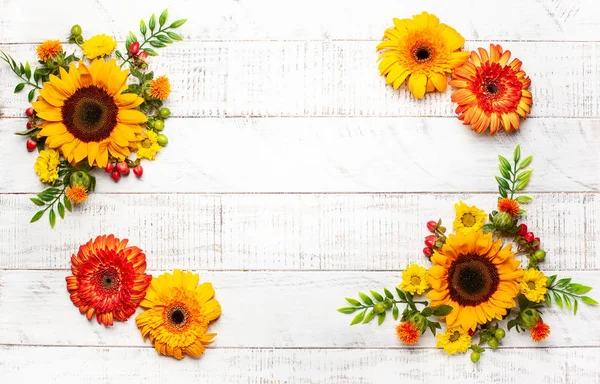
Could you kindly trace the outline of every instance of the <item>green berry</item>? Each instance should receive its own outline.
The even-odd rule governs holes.
[[[162,120],[155,120],[154,123],[154,129],[158,131],[162,131],[164,128],[164,121]]]
[[[167,136],[163,134],[159,134],[157,138],[157,141],[159,145],[163,147],[167,145],[168,144],[168,140]]]
[[[493,337],[487,341],[487,343],[491,349],[495,349],[498,348],[499,343],[497,338]]]
[[[87,173],[80,171],[78,171],[71,174],[69,181],[71,186],[80,185],[87,189],[90,185],[91,181],[90,177]]]
[[[535,260],[539,261],[543,261],[545,259],[546,253],[545,251],[541,250],[537,250],[534,254],[534,256]]]
[[[82,33],[82,29],[79,25],[75,24],[77,25],[72,26],[71,31],[72,36],[74,36],[76,37],[81,35]]]
[[[147,124],[149,128],[154,128],[155,126],[155,120],[153,118],[149,118],[151,119],[148,119]]]
[[[386,308],[385,309],[385,304],[381,302],[380,302],[376,304],[375,304],[373,308],[374,313],[378,315],[384,312],[385,312]]]
[[[505,331],[503,329],[499,328],[495,331],[495,335],[496,339],[500,340],[504,338],[505,336]]]
[[[383,303],[384,303],[384,304],[387,310],[388,309],[389,309],[393,307],[393,303],[390,299],[386,298]]]
[[[159,112],[160,117],[164,118],[163,119],[167,118],[171,115],[171,111],[167,108],[161,108]]]
[[[470,356],[470,358],[473,363],[477,363],[480,359],[481,355],[479,352],[472,352]]]

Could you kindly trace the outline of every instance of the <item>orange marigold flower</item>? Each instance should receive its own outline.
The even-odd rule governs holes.
[[[540,319],[538,317],[538,321],[537,324],[533,326],[530,330],[531,334],[531,337],[534,342],[539,342],[547,338],[550,334],[550,327]]]
[[[508,198],[501,198],[498,202],[498,210],[502,212],[506,212],[513,216],[519,215],[518,214],[519,210],[519,203],[516,201],[512,199]]]
[[[70,186],[66,188],[65,194],[69,200],[73,201],[75,204],[79,204],[84,202],[87,198],[87,192],[85,188],[83,186],[79,185],[73,185],[75,186]]]
[[[169,95],[171,90],[170,87],[170,82],[166,76],[160,76],[155,79],[150,81],[150,88],[149,93],[152,98],[160,100],[165,100]]]
[[[491,136],[495,134],[501,127],[508,132],[520,129],[520,118],[525,119],[530,112],[532,103],[532,94],[527,88],[531,85],[531,81],[521,69],[522,61],[515,59],[508,63],[512,52],[503,50],[501,46],[491,44],[489,54],[484,48],[478,48],[478,53],[472,50],[469,62],[455,69],[452,74],[453,79],[448,84],[459,89],[452,94],[452,101],[459,104],[456,110],[459,120],[463,121],[465,125],[470,125],[472,130],[478,133],[484,132],[489,128]]]
[[[145,274],[146,266],[146,257],[140,248],[131,246],[127,247],[128,239],[120,240],[111,235],[104,235],[88,242],[80,247],[77,255],[72,255],[71,259],[73,276],[66,277],[67,287],[72,301],[90,321],[95,313],[98,323],[108,326],[113,325],[113,320],[125,321],[135,313],[137,307],[146,295],[146,291],[152,280],[152,275]]]
[[[396,330],[399,340],[405,344],[412,345],[417,343],[421,333],[417,327],[414,323],[410,321],[400,323],[396,328]]]
[[[41,61],[46,61],[53,58],[59,54],[62,50],[62,46],[60,40],[47,40],[38,45],[36,50],[38,56]]]

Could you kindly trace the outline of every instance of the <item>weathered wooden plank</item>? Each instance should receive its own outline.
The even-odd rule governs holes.
[[[497,196],[489,194],[289,194],[167,194],[161,195],[97,194],[63,221],[58,221],[56,230],[50,230],[45,218],[40,223],[28,224],[36,209],[26,195],[0,195],[0,233],[4,234],[0,241],[0,267],[10,269],[32,268],[37,269],[69,268],[69,256],[90,238],[105,233],[113,233],[120,238],[127,238],[147,252],[149,267],[154,269],[187,268],[227,270],[261,270],[265,269],[306,270],[398,270],[411,262],[422,262],[423,239],[428,233],[424,223],[441,217],[450,228],[455,215],[453,205],[460,199],[488,210],[493,209]],[[586,270],[600,268],[599,223],[600,204],[597,194],[536,194],[524,220],[532,231],[542,239],[542,247],[549,252],[545,268]]]
[[[144,162],[145,172],[141,181],[132,175],[115,184],[105,172],[98,172],[98,192],[416,192],[495,192],[498,188],[493,176],[497,171],[497,154],[511,155],[515,146],[520,143],[524,154],[534,154],[532,183],[526,189],[533,192],[600,191],[600,120],[556,119],[533,119],[526,122],[521,132],[515,135],[479,136],[461,125],[457,119],[432,118],[414,119],[393,118],[377,119],[368,118],[350,119],[335,118],[319,119],[287,118],[265,119],[179,119],[168,119],[165,131],[171,141],[157,157],[157,162]],[[0,170],[0,193],[40,192],[42,186],[33,170],[36,154],[26,152],[24,138],[12,134],[25,128],[23,119],[0,119]]]
[[[339,314],[335,309],[348,305],[343,297],[357,297],[357,291],[365,291],[370,288],[381,291],[384,286],[392,289],[401,282],[400,272],[260,272],[201,272],[201,281],[212,281],[223,310],[222,317],[209,328],[219,334],[213,347],[220,348],[249,347],[254,348],[406,348],[397,340],[394,327],[397,323],[391,317],[379,328],[376,323],[349,327],[352,316]],[[132,319],[108,329],[94,322],[89,322],[70,301],[64,277],[70,274],[66,271],[0,271],[0,313],[4,314],[0,319],[0,344],[103,346],[148,346],[142,339]],[[502,342],[502,347],[541,347],[600,346],[600,332],[594,332],[600,322],[600,310],[581,303],[577,316],[555,307],[544,311],[544,321],[550,325],[552,332],[548,339],[538,344],[532,342],[528,334],[510,333]],[[600,287],[600,272],[571,272],[558,273],[563,277],[568,276],[585,285]],[[429,333],[422,337],[417,347],[435,347],[435,338]],[[593,290],[590,295],[598,297]]]
[[[455,116],[455,106],[450,100],[451,86],[446,92],[430,94],[420,101],[412,97],[405,86],[395,92],[378,73],[376,62],[378,55],[375,51],[376,41],[244,42],[191,42],[178,43],[163,51],[160,57],[153,58],[152,69],[158,74],[168,74],[172,82],[171,109],[178,116],[394,116]],[[573,43],[559,42],[511,42],[503,45],[523,61],[523,68],[531,78],[534,104],[531,117],[600,117],[600,71],[598,47],[600,43],[584,42]],[[12,93],[17,82],[7,65],[1,65],[0,70],[0,95],[3,116],[21,116],[27,105],[25,95]],[[6,50],[21,60],[33,60],[35,45],[0,45],[0,49]],[[487,42],[467,42],[466,49],[473,49],[480,46],[489,47]]]

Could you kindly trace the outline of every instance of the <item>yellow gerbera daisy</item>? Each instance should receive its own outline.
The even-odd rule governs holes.
[[[137,158],[145,158],[150,160],[154,160],[156,153],[160,151],[162,148],[158,143],[158,136],[155,132],[147,130],[144,137],[137,143]]]
[[[114,59],[108,62],[98,58],[92,62],[89,68],[80,61],[78,69],[72,62],[68,73],[60,67],[60,78],[50,74],[50,81],[45,83],[37,102],[32,103],[38,117],[45,120],[41,125],[42,129],[38,135],[47,137],[46,144],[51,148],[59,148],[65,158],[72,163],[77,163],[87,158],[89,165],[106,166],[109,153],[114,157],[122,159],[130,155],[129,143],[137,140],[136,134],[142,133],[142,128],[139,124],[146,121],[146,116],[135,108],[144,100],[135,94],[121,94],[127,88],[126,83],[129,71],[120,69]]]
[[[59,157],[59,153],[54,150],[41,150],[37,159],[34,165],[35,172],[37,173],[41,182],[51,184],[57,180],[59,171],[58,167],[60,162]]]
[[[53,58],[59,54],[62,50],[62,46],[60,40],[46,40],[39,45],[36,49],[37,54],[40,60],[45,62],[46,61]]]
[[[92,37],[84,42],[81,46],[84,54],[88,59],[92,60],[101,57],[106,56],[111,54],[113,50],[117,47],[117,41],[113,38],[104,34],[100,34]]]
[[[425,277],[427,273],[427,269],[417,264],[410,264],[402,273],[403,280],[399,287],[404,291],[408,292],[414,295],[419,295],[424,293],[429,287],[429,285]]]
[[[544,297],[547,292],[547,279],[541,271],[531,268],[524,272],[524,274],[520,282],[520,291],[529,301],[537,303],[543,301]]]
[[[452,28],[440,22],[435,15],[424,12],[409,19],[393,19],[394,27],[387,29],[384,34],[383,40],[377,47],[377,51],[384,51],[379,58],[379,69],[382,76],[386,75],[386,82],[396,89],[408,78],[408,87],[411,93],[417,98],[422,98],[426,92],[439,91],[445,91],[447,87],[447,81],[446,74],[465,63],[469,57],[469,52],[461,52],[460,50],[465,41],[463,37]]]
[[[152,98],[160,100],[165,100],[169,96],[170,92],[170,83],[167,77],[163,75],[155,79],[150,81],[150,87],[149,94]]]
[[[484,211],[480,209],[475,206],[470,206],[466,205],[463,201],[458,202],[460,203],[455,204],[456,216],[454,223],[454,230],[458,232],[459,231],[476,231],[481,229],[485,223],[487,215]]]
[[[467,351],[471,345],[471,336],[462,328],[459,327],[455,328],[448,328],[445,333],[441,333],[437,335],[437,342],[436,347],[443,348],[445,352],[449,355],[457,353],[463,353]]]
[[[453,309],[446,317],[447,326],[451,328],[461,327],[467,330],[473,330],[479,324],[484,324],[494,319],[500,320],[507,312],[507,308],[515,307],[514,298],[518,295],[520,287],[517,282],[523,275],[523,270],[519,269],[520,261],[516,260],[511,250],[512,244],[502,248],[502,239],[494,241],[491,233],[485,234],[481,231],[469,231],[450,235],[443,246],[435,250],[431,258],[432,265],[426,277],[432,289],[427,294],[432,308],[449,304]]]
[[[198,286],[199,275],[194,273],[175,270],[173,274],[165,273],[153,279],[140,306],[148,310],[136,316],[136,323],[143,337],[148,337],[159,354],[170,356],[181,359],[186,355],[197,357],[202,355],[207,344],[211,344],[216,334],[206,333],[209,323],[219,317],[221,313],[221,305],[213,298],[214,292],[211,283],[204,283]]]

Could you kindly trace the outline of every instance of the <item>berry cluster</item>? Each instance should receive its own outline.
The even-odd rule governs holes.
[[[439,248],[445,243],[446,239],[445,233],[446,229],[442,224],[441,219],[437,221],[428,221],[427,226],[428,230],[433,234],[425,237],[424,244],[427,246],[423,249],[423,253],[428,259],[432,255],[434,250]]]
[[[529,232],[526,224],[520,224],[514,240],[518,247],[518,251],[527,254],[529,261],[529,267],[534,267],[545,259],[546,253],[544,250],[539,249],[540,245],[540,238],[535,236],[534,232]]]

